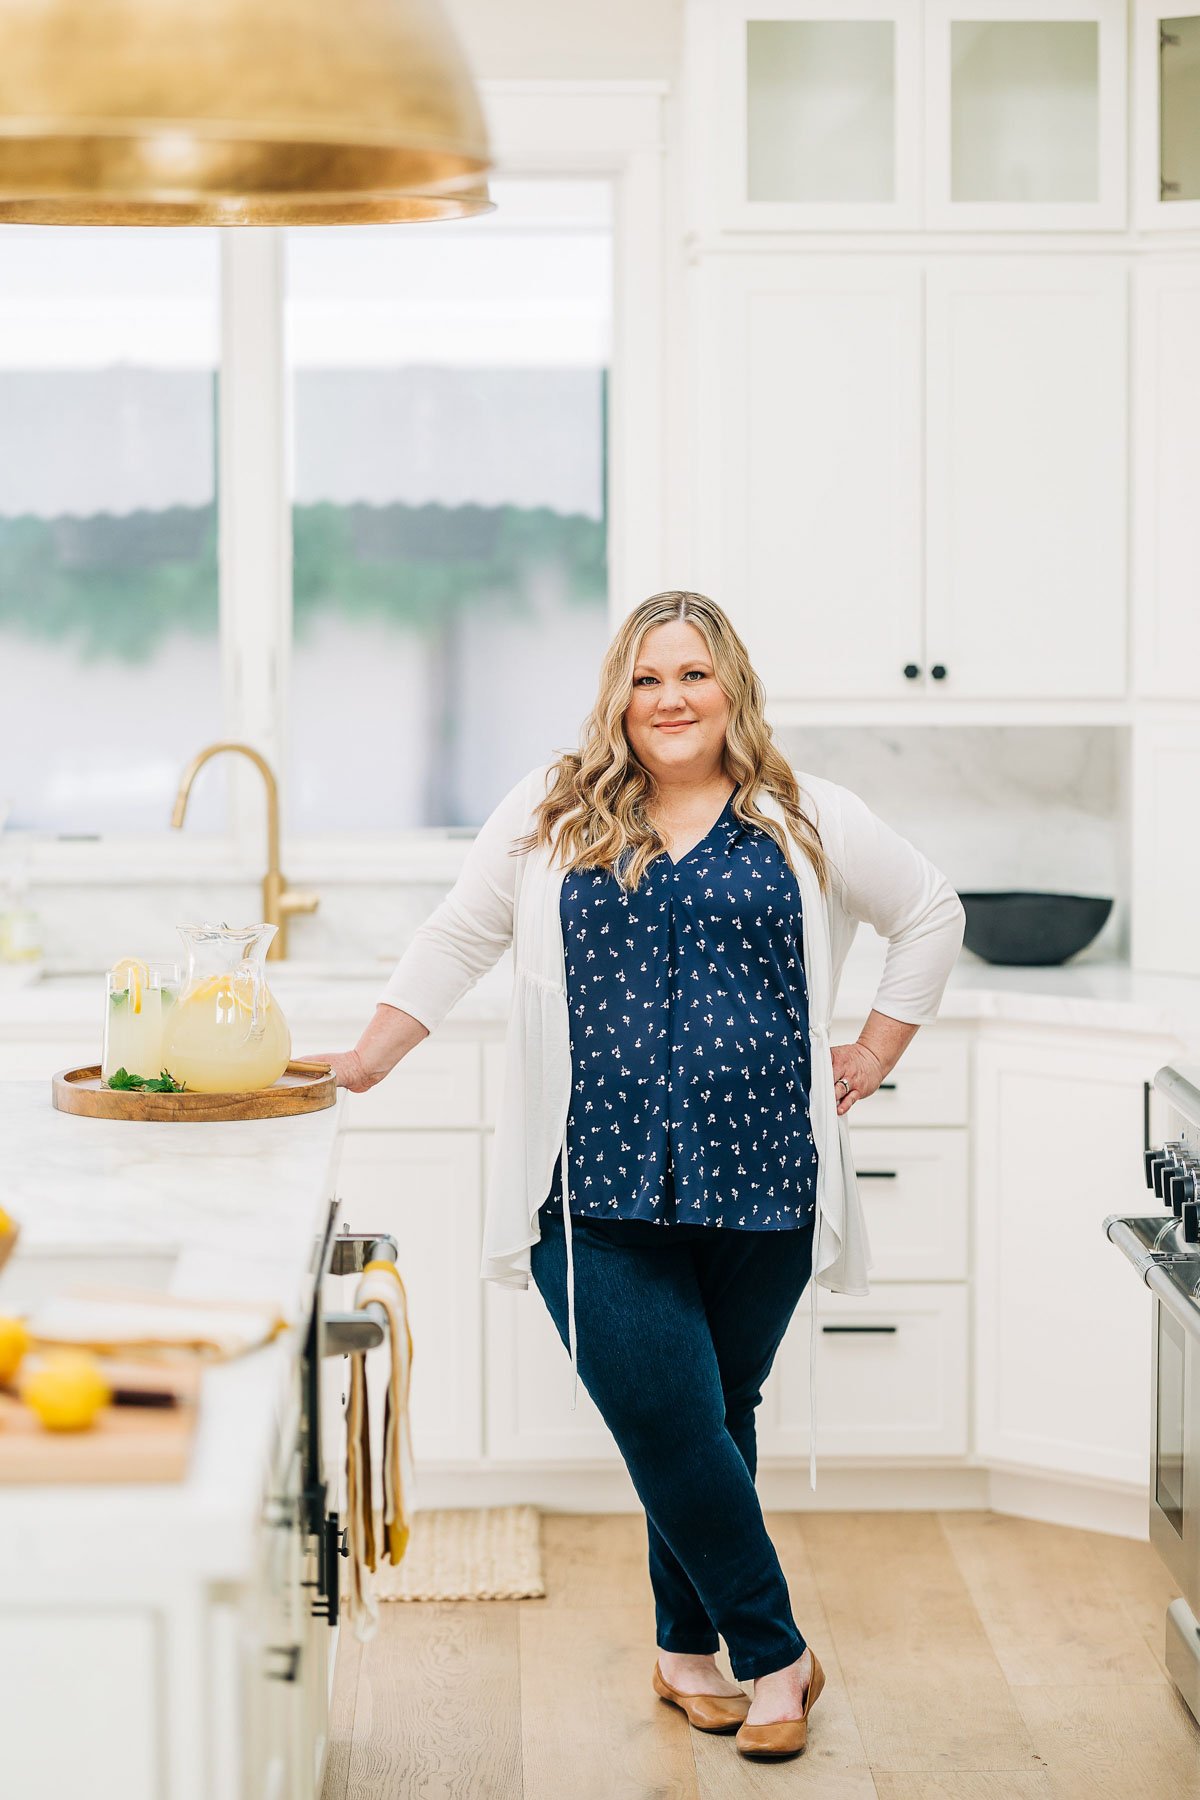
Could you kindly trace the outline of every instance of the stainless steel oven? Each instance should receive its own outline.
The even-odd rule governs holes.
[[[1149,1536],[1182,1594],[1167,1607],[1165,1652],[1168,1670],[1194,1715],[1200,1723],[1200,1334],[1200,1067],[1169,1065],[1157,1073],[1153,1085],[1166,1101],[1169,1138],[1159,1147],[1143,1142],[1144,1174],[1156,1210],[1105,1220],[1106,1235],[1124,1252],[1153,1294],[1153,1353],[1151,1457],[1149,1475]]]

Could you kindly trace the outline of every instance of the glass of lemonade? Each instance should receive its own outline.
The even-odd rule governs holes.
[[[182,984],[182,965],[177,961],[123,957],[107,972],[101,1079],[105,1083],[120,1069],[146,1079],[158,1078],[163,1068],[164,1024],[178,998]]]

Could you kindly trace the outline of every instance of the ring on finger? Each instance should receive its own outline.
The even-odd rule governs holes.
[[[839,1084],[844,1084],[847,1096],[852,1090],[851,1085],[844,1075],[838,1078]]]

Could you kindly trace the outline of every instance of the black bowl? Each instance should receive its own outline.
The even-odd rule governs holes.
[[[991,964],[1031,966],[1059,966],[1093,942],[1112,912],[1113,898],[1038,892],[981,892],[960,894],[966,913],[965,946]]]

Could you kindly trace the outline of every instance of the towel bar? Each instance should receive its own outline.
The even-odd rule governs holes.
[[[379,1346],[385,1341],[388,1327],[386,1310],[377,1302],[372,1302],[362,1309],[325,1314],[323,1320],[323,1356],[359,1353]],[[362,1272],[368,1262],[379,1260],[398,1261],[398,1244],[390,1235],[343,1232],[333,1240],[330,1273],[340,1275]]]

